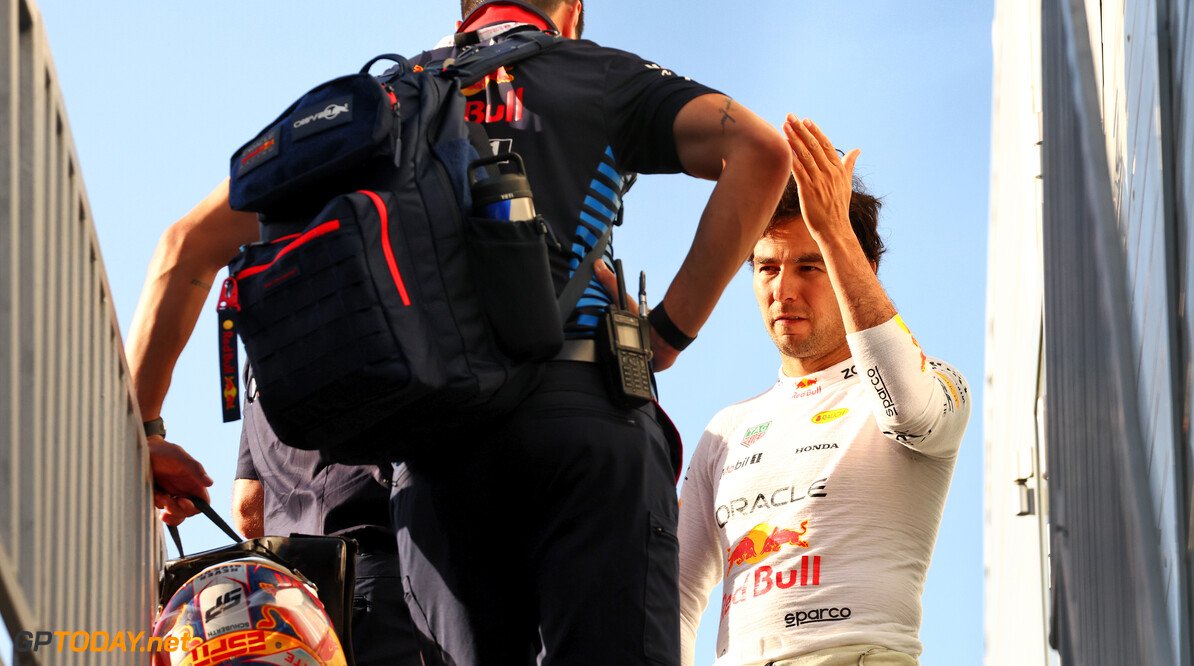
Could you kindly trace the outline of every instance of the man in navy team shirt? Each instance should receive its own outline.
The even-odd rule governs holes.
[[[395,479],[394,508],[414,617],[454,663],[635,664],[679,662],[675,475],[680,453],[665,415],[652,403],[637,409],[620,408],[610,399],[594,349],[594,326],[611,298],[594,280],[566,325],[567,344],[560,360],[548,364],[542,384],[514,414],[461,441],[436,442]],[[620,216],[621,200],[638,173],[682,173],[717,181],[684,263],[651,316],[655,370],[667,369],[696,333],[768,221],[788,176],[790,152],[777,131],[734,100],[637,56],[579,39],[584,8],[579,0],[464,0],[462,30],[488,42],[522,26],[561,33],[568,41],[487,79],[465,105],[471,120],[483,122],[491,139],[523,156],[537,210],[545,216],[563,247],[550,257],[557,292],[599,235]],[[218,271],[258,233],[256,217],[229,209],[227,181],[165,233],[154,258],[129,339],[130,366],[145,418],[156,419],[174,366]],[[195,512],[181,496],[206,493],[203,468],[179,447],[157,436],[150,438],[151,462],[164,519],[174,523]],[[420,58],[420,63],[450,55],[454,38]]]

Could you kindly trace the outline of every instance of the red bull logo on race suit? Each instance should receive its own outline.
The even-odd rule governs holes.
[[[723,594],[722,607],[722,617],[727,614],[732,605],[765,595],[776,589],[786,589],[796,586],[816,586],[820,584],[821,570],[821,556],[802,555],[798,565],[787,570],[777,571],[770,566],[760,564],[754,567],[752,572],[742,577],[742,582],[728,594]],[[808,531],[809,519],[800,522],[799,529],[794,530],[765,523],[757,525],[727,551],[727,576],[733,568],[749,564],[756,564],[787,547],[810,549],[810,543],[804,538]]]
[[[795,385],[795,389],[792,395],[793,398],[801,398],[814,395],[818,395],[821,391],[821,387],[817,385],[819,380],[815,378],[810,378],[806,377],[798,381]]]
[[[728,550],[727,562],[730,568],[744,564],[752,564],[760,561],[781,550],[783,546],[792,545],[807,549],[811,545],[801,537],[807,533],[809,520],[800,522],[799,532],[780,527],[772,527],[766,523],[756,525],[736,544]]]

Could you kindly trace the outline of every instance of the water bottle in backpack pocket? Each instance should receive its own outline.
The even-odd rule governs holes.
[[[514,153],[504,153],[474,161],[468,166],[474,214],[469,218],[466,231],[470,262],[477,280],[477,292],[501,350],[515,360],[544,360],[553,357],[563,344],[563,327],[550,274],[547,239],[555,243],[545,220],[535,214],[533,199],[521,157]],[[490,177],[477,180],[476,175],[484,166],[508,164],[518,168],[514,173],[487,173]]]

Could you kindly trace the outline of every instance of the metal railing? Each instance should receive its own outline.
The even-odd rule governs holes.
[[[161,534],[155,520],[145,444],[108,285],[53,62],[37,8],[31,0],[0,0],[0,433],[0,612],[18,650],[26,643],[19,632],[148,632],[156,606],[156,575],[162,556]],[[148,664],[148,653],[74,651],[84,638],[59,635],[37,651],[16,651],[16,664]]]

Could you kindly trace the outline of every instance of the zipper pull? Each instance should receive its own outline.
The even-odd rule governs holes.
[[[237,337],[235,317],[240,310],[237,283],[234,276],[229,276],[223,284],[217,310],[219,327],[218,338],[221,381],[221,402],[224,423],[241,419],[239,392],[239,371]]]

